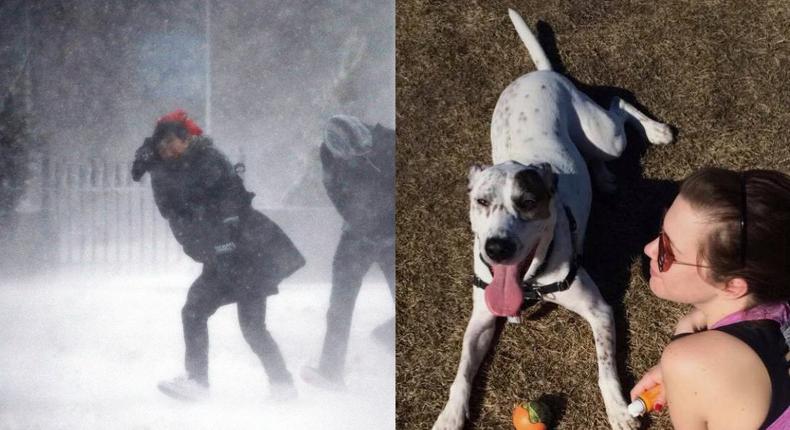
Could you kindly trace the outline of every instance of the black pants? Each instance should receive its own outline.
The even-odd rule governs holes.
[[[327,314],[327,330],[319,366],[319,370],[331,379],[342,379],[351,323],[356,300],[364,277],[373,263],[378,263],[385,276],[393,298],[395,293],[395,256],[394,239],[372,240],[349,231],[344,231],[339,242],[333,261],[332,285],[329,308]]]
[[[291,382],[292,378],[286,367],[278,346],[265,326],[265,306],[266,296],[260,292],[269,289],[265,288],[250,290],[239,288],[222,279],[213,268],[205,265],[200,276],[192,285],[188,293],[186,302],[182,310],[182,316],[185,344],[185,367],[190,378],[208,386],[208,319],[222,305],[237,302],[238,319],[244,338],[260,359],[271,382],[278,383]],[[275,279],[275,286],[280,281]]]

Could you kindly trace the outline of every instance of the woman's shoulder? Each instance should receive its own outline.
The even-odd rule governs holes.
[[[223,151],[218,148],[210,137],[204,136],[199,136],[191,143],[190,148],[192,151],[193,157],[198,164],[205,164],[214,165],[216,164],[229,165],[230,161]]]
[[[751,423],[747,426],[734,426],[738,428],[754,427],[750,424],[760,421],[766,414],[770,405],[771,383],[765,366],[754,350],[741,340],[729,334],[714,329],[682,337],[672,342],[664,349],[660,364],[670,406],[670,411],[674,410],[679,415],[694,416],[708,424],[708,428],[733,428],[731,423]],[[744,399],[748,399],[749,408],[743,409]]]
[[[213,141],[210,137],[203,135],[193,137],[190,143],[190,148],[195,154],[199,154],[203,156],[207,155],[212,156],[219,152],[215,146]]]
[[[674,368],[704,365],[717,367],[729,363],[733,363],[735,358],[742,358],[757,357],[753,350],[745,343],[736,337],[718,330],[707,330],[678,338],[670,343],[665,349],[661,361]]]
[[[683,379],[691,383],[698,381],[701,385],[700,390],[723,390],[736,389],[746,381],[753,380],[762,373],[767,376],[765,368],[756,352],[749,345],[732,335],[716,330],[709,330],[682,337],[672,342],[665,349],[661,358],[661,364],[663,373],[673,379]]]

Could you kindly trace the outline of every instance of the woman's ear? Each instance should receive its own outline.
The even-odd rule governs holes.
[[[749,293],[748,283],[744,278],[736,277],[729,280],[725,283],[724,292],[729,298],[736,299],[740,298],[744,296]]]

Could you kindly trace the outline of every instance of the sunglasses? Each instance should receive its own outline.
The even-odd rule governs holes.
[[[674,264],[696,267],[709,268],[709,266],[695,264],[677,261],[671,248],[671,243],[669,238],[665,232],[661,231],[659,235],[658,254],[657,259],[658,267],[660,272],[667,272],[671,267]]]

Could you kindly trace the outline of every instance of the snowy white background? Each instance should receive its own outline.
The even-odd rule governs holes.
[[[0,2],[0,90],[15,92],[20,111],[29,116],[31,136],[39,145],[30,169],[43,172],[41,159],[62,163],[49,189],[39,174],[31,177],[15,219],[0,228],[0,429],[386,429],[395,427],[394,338],[386,348],[371,337],[372,329],[394,316],[394,304],[380,271],[374,267],[362,288],[354,315],[347,364],[347,393],[327,393],[301,383],[298,374],[304,364],[314,364],[320,354],[330,290],[331,263],[342,223],[323,192],[316,153],[327,116],[340,112],[359,114],[364,121],[394,127],[394,1],[342,0],[327,2],[168,0],[153,2],[114,2],[107,0],[11,0]],[[281,284],[280,293],[267,301],[267,323],[296,380],[300,398],[290,404],[268,404],[268,385],[263,368],[240,334],[234,305],[224,306],[209,320],[211,399],[203,404],[183,404],[159,394],[156,383],[183,373],[183,345],[180,310],[200,267],[174,255],[180,251],[154,207],[147,185],[142,193],[127,183],[95,188],[75,185],[92,164],[118,166],[125,179],[134,153],[160,115],[179,107],[187,110],[235,163],[244,155],[247,188],[258,194],[253,204],[282,227],[307,259],[307,266]],[[362,61],[348,76],[350,100],[342,104],[336,95],[344,57],[355,38],[365,40]],[[284,199],[288,193],[302,198],[295,202]],[[167,276],[161,268],[176,264]]]
[[[297,384],[299,399],[288,403],[267,403],[268,385],[262,366],[240,334],[234,305],[223,306],[209,321],[211,398],[203,403],[187,404],[168,398],[155,389],[158,381],[183,372],[183,346],[180,313],[187,289],[200,268],[191,265],[179,273],[165,276],[106,275],[70,273],[0,281],[0,429],[293,429],[302,428],[341,429],[386,429],[395,427],[395,367],[393,348],[373,340],[370,330],[394,315],[393,300],[377,269],[372,270],[360,294],[351,333],[348,359],[347,392],[331,393],[304,384],[297,375],[302,365],[314,363],[320,352],[329,290],[329,284],[297,284],[285,280],[279,294],[267,300],[267,325],[280,347]]]

